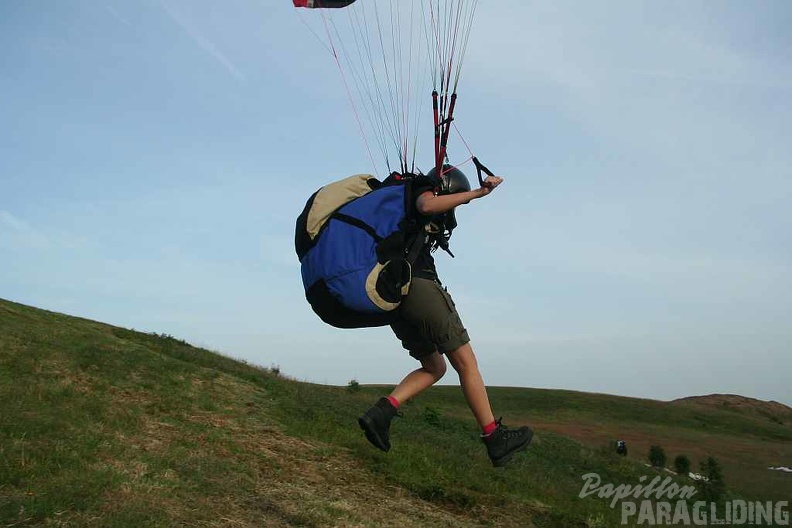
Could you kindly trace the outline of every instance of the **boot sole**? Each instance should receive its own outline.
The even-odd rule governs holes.
[[[508,464],[514,456],[517,453],[526,449],[530,444],[532,440],[533,436],[533,432],[531,429],[530,434],[525,442],[516,447],[510,452],[503,456],[497,459],[491,459],[493,466],[498,467],[502,467]]]
[[[366,437],[371,444],[383,451],[388,452],[390,448],[376,431],[372,420],[368,416],[364,415],[358,418],[358,423],[360,427],[364,432]]]

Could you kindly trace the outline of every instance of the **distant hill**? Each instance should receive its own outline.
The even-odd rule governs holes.
[[[706,407],[729,410],[762,416],[781,424],[792,424],[792,408],[775,401],[767,401],[731,394],[709,394],[711,395],[694,396],[677,399],[672,401],[672,403],[685,404]]]
[[[695,403],[667,402],[561,390],[491,387],[490,398],[497,415],[510,425],[531,424],[536,433],[532,446],[507,468],[495,470],[488,461],[476,425],[457,386],[434,387],[405,404],[391,431],[392,449],[387,455],[370,446],[355,423],[358,415],[389,389],[381,386],[332,387],[294,381],[271,370],[240,362],[163,334],[144,333],[0,300],[0,526],[168,527],[172,526],[309,527],[572,527],[601,528],[621,525],[620,510],[595,495],[579,498],[585,473],[597,473],[604,483],[636,485],[641,477],[671,474],[643,465],[650,445],[662,445],[671,461],[677,454],[688,454],[695,469],[707,455],[719,459],[733,497],[781,501],[792,495],[792,478],[784,472],[767,470],[771,466],[788,466],[792,456],[792,428],[757,413]],[[629,457],[619,457],[611,444],[617,437],[628,441]],[[685,476],[671,476],[679,486],[693,485]]]

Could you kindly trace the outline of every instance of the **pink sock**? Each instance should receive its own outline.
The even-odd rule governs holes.
[[[389,401],[394,408],[397,409],[399,408],[400,404],[398,400],[392,396],[387,396],[388,401]]]
[[[498,422],[494,421],[493,422],[483,427],[483,434],[486,436],[490,435],[493,432],[497,429],[497,423]]]

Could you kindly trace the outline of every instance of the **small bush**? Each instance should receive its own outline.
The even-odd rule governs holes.
[[[651,465],[656,468],[661,468],[665,467],[666,459],[666,454],[661,446],[654,445],[650,447],[648,458]]]
[[[678,455],[674,461],[674,468],[677,473],[685,476],[689,475],[690,471],[691,464],[689,458],[685,455]]]
[[[440,424],[440,418],[441,414],[440,411],[433,407],[427,406],[423,411],[423,418],[426,423],[435,427],[438,427]]]
[[[698,487],[703,499],[709,501],[716,501],[721,499],[726,491],[723,473],[721,467],[715,458],[709,456],[705,461],[700,462],[700,473],[706,479],[697,482]]]
[[[347,391],[350,393],[355,393],[359,392],[361,387],[357,380],[353,379],[348,382],[347,387]]]

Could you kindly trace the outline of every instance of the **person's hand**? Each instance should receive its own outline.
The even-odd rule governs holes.
[[[494,190],[498,186],[503,182],[503,178],[496,176],[487,176],[482,185],[477,191],[480,197],[486,196]]]

